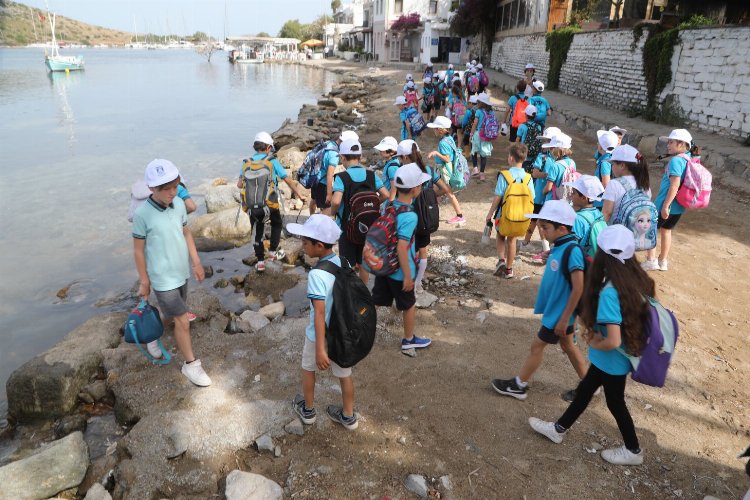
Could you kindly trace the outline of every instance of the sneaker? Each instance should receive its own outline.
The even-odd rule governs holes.
[[[657,259],[653,259],[651,260],[647,260],[641,263],[641,266],[644,271],[649,271],[658,270],[659,268],[659,264]]]
[[[187,314],[187,318],[189,322],[192,322],[196,320],[197,319],[197,315],[190,311],[188,311]]]
[[[275,251],[270,252],[270,255],[269,260],[274,261],[279,261],[283,260],[286,256],[286,254],[284,250],[279,248]]]
[[[478,167],[474,167],[471,176],[473,178],[475,178],[481,175],[480,174]]]
[[[485,181],[486,179],[486,177],[484,173],[480,173],[479,176],[479,180],[481,181]]]
[[[358,425],[358,416],[356,412],[350,417],[343,416],[343,410],[341,407],[333,405],[329,405],[326,411],[327,415],[335,422],[340,424],[348,430],[353,430],[357,429]]]
[[[460,216],[455,216],[447,221],[448,224],[461,224],[465,223],[465,219],[463,216],[459,217]]]
[[[309,409],[305,407],[305,400],[303,395],[297,394],[292,402],[292,406],[295,413],[299,417],[303,424],[309,425],[313,424],[316,420],[316,410],[313,408]]]
[[[544,251],[534,255],[531,259],[533,263],[538,264],[545,264],[546,262],[547,255]]]
[[[519,387],[514,378],[506,380],[500,379],[493,379],[491,383],[494,390],[500,394],[510,396],[520,400],[524,400],[527,398],[528,386],[524,387]]]
[[[212,382],[208,375],[205,372],[202,367],[200,359],[197,359],[191,363],[184,363],[181,370],[182,374],[186,376],[193,384],[203,387],[210,386]]]
[[[496,276],[502,276],[506,267],[506,263],[505,259],[499,259],[494,272],[493,274]]]
[[[415,335],[410,340],[402,339],[401,346],[401,350],[406,350],[414,348],[425,348],[431,344],[431,339],[427,338],[422,338]]]
[[[557,431],[555,427],[555,423],[553,422],[544,421],[534,417],[530,417],[528,420],[530,426],[538,433],[546,437],[556,444],[560,444],[563,440],[565,434]]]
[[[668,271],[668,261],[666,260],[662,261],[658,261],[658,270],[665,272]]]
[[[422,284],[421,282],[417,284],[416,283],[414,288],[415,294],[420,294],[424,293],[424,289]]]
[[[512,269],[513,268],[506,268],[504,276],[505,279],[511,279],[514,277],[514,273]]]
[[[561,397],[564,401],[568,402],[572,402],[575,398],[577,394],[577,393],[576,389],[572,389],[562,394]],[[602,387],[600,387],[595,391],[594,396],[598,396],[602,394]]]
[[[265,271],[266,266],[264,261],[259,261],[256,265],[256,272],[260,273]]]
[[[601,452],[602,459],[614,465],[641,465],[643,462],[643,452],[641,451],[637,454],[630,451],[624,446],[616,448],[608,449]]]
[[[146,347],[148,352],[153,358],[158,359],[162,358],[163,354],[157,340],[147,343]]]

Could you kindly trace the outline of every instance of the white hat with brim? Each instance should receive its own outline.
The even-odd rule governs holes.
[[[287,224],[286,228],[288,233],[298,236],[315,240],[328,244],[333,244],[337,242],[341,234],[341,230],[333,219],[323,214],[314,214],[307,219],[304,224],[293,223]]]
[[[273,139],[271,135],[269,133],[265,132],[260,132],[256,134],[254,138],[254,142],[258,142],[272,146],[274,145]]]
[[[544,84],[540,81],[536,80],[532,82],[532,86],[539,92],[543,92],[545,87]]]
[[[588,199],[592,201],[600,200],[605,190],[604,186],[597,177],[589,175],[582,175],[573,182],[564,183],[563,185],[571,187],[575,189]]]
[[[179,177],[179,172],[176,166],[171,161],[164,159],[155,159],[146,166],[144,178],[148,187],[158,187],[170,183]]]
[[[408,139],[400,142],[397,146],[397,156],[408,156],[412,154],[412,149],[413,145],[416,145],[418,153],[420,150],[418,144],[414,140]]]
[[[635,250],[635,246],[634,233],[622,224],[615,224],[605,228],[597,235],[597,245],[599,249],[623,263],[634,256]]]
[[[406,80],[408,81],[412,81],[413,79],[413,78],[412,74],[407,74],[406,76]]]
[[[569,226],[573,226],[576,218],[576,213],[572,206],[565,200],[550,200],[545,202],[542,208],[538,214],[525,214],[525,217],[532,219],[539,219],[557,223]]]
[[[528,116],[531,116],[536,114],[538,110],[537,110],[536,106],[532,105],[528,105],[525,110],[525,114]]]
[[[342,143],[349,140],[359,141],[359,137],[357,133],[351,130],[346,130],[341,132],[339,139]]]
[[[562,133],[562,132],[559,128],[555,127],[548,127],[548,128],[544,130],[543,135],[540,137],[543,139],[551,140],[558,135]]]
[[[405,96],[398,96],[395,101],[394,104],[395,105],[403,105],[407,104],[407,101]]]
[[[396,151],[398,146],[398,142],[394,137],[390,136],[386,136],[381,140],[379,144],[378,144],[373,148],[381,152],[388,151]]]
[[[489,95],[485,93],[480,93],[478,96],[478,101],[483,103],[487,105],[491,105],[491,103]]]
[[[548,143],[542,145],[542,148],[555,148],[570,149],[572,146],[572,139],[567,134],[561,133],[555,137]]]
[[[339,153],[342,155],[362,155],[362,147],[359,141],[355,139],[349,139],[342,142],[339,147]]]
[[[423,83],[431,83],[432,79],[430,77],[426,77],[423,79]]]
[[[477,103],[478,101],[478,95],[475,94],[469,97],[469,103]]]
[[[535,66],[533,64],[529,63],[525,65],[525,70],[534,69],[535,71]]]
[[[394,179],[394,184],[397,188],[410,189],[421,185],[430,180],[431,176],[428,174],[422,171],[416,163],[410,163],[400,167],[396,171]]]
[[[615,133],[611,131],[599,130],[597,132],[598,144],[605,150],[611,150],[615,148],[619,143],[619,139]]]
[[[671,132],[669,136],[664,137],[664,136],[660,137],[661,140],[675,140],[684,142],[689,145],[692,144],[692,137],[690,133],[685,129],[676,129]]]
[[[630,145],[620,145],[615,148],[612,152],[610,160],[611,162],[615,162],[636,163],[639,161],[641,156],[638,150],[634,147]]]
[[[414,81],[410,81],[406,83],[406,87],[410,89],[415,88],[416,88],[416,85]]]
[[[625,135],[627,132],[627,130],[622,128],[618,126],[614,126],[609,129],[609,131],[621,135]]]
[[[437,116],[433,122],[427,124],[427,127],[437,129],[451,129],[452,123],[448,117],[444,116]]]

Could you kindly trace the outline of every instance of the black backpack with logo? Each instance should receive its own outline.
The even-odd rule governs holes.
[[[418,218],[415,233],[420,236],[426,236],[433,233],[438,230],[440,219],[440,211],[437,196],[433,187],[432,179],[423,185],[420,195],[415,199],[414,208]]]
[[[348,241],[357,245],[364,245],[367,233],[371,225],[380,215],[380,201],[376,188],[375,173],[367,169],[365,180],[361,182],[355,182],[347,171],[338,174],[344,185],[344,207],[343,218],[341,226]]]

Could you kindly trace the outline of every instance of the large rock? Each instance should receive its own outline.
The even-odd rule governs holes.
[[[227,476],[225,494],[227,500],[281,500],[283,497],[283,491],[280,485],[275,482],[268,479],[261,475],[237,470],[234,470]]]
[[[208,213],[215,213],[230,208],[236,209],[240,202],[240,189],[234,184],[229,184],[225,185],[211,185],[208,189],[205,196],[205,201]]]
[[[252,228],[247,214],[239,212],[239,217],[237,208],[230,208],[218,212],[202,215],[192,220],[189,225],[191,231],[193,235],[227,242],[240,246],[250,241],[251,232]]]
[[[55,346],[26,363],[13,372],[6,385],[9,413],[21,422],[36,419],[50,419],[59,417],[68,413],[75,407],[78,394],[96,372],[102,361],[102,350],[115,347],[120,343],[120,329],[126,318],[125,313],[111,313],[91,318],[66,336]]]
[[[285,310],[285,306],[283,302],[277,302],[266,305],[258,311],[270,321],[272,321],[279,317],[284,315]]]
[[[306,152],[301,151],[299,147],[293,146],[286,146],[277,152],[276,156],[280,163],[287,169],[293,172],[297,171],[302,164],[306,156]]]
[[[212,317],[217,313],[226,314],[226,312],[222,306],[217,296],[214,295],[201,288],[194,288],[189,293],[187,303],[190,310],[196,315],[198,320],[206,320]]]
[[[269,319],[263,313],[248,310],[243,312],[240,316],[239,320],[239,325],[241,330],[246,333],[253,333],[258,331],[270,323]]]
[[[112,500],[112,498],[108,491],[100,484],[96,483],[89,489],[85,496],[84,500]]]
[[[275,146],[278,148],[288,145],[297,147],[301,150],[309,150],[322,139],[326,137],[324,133],[298,122],[292,123],[287,119],[278,131],[272,134]]]
[[[50,446],[31,456],[0,468],[0,500],[8,500],[43,499],[48,498],[60,492],[79,485],[85,476],[88,465],[88,449],[81,432],[75,432],[60,440],[53,442]]]

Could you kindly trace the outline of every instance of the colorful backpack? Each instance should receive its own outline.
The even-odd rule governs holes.
[[[485,113],[485,117],[479,132],[479,136],[480,140],[485,141],[492,141],[496,140],[499,134],[499,125],[496,117],[494,112],[490,111]]]
[[[500,172],[507,184],[507,186],[502,200],[499,221],[499,231],[502,236],[509,237],[517,237],[525,235],[531,222],[525,215],[533,212],[534,206],[534,193],[529,190],[528,184],[531,179],[531,174],[525,173],[522,181],[516,181],[508,169]]]
[[[685,159],[687,163],[684,179],[677,192],[676,199],[679,204],[688,209],[697,209],[706,208],[709,204],[712,187],[712,175],[701,163],[699,157],[690,157],[682,153],[679,157]]]
[[[364,181],[360,182],[353,181],[348,171],[337,174],[344,184],[344,192],[346,198],[341,226],[348,241],[356,245],[363,245],[370,228],[380,214],[380,201],[376,188],[375,173],[366,169],[366,176]]]
[[[425,121],[422,115],[414,108],[407,108],[407,118],[409,122],[411,128],[412,136],[416,138],[426,127]]]
[[[575,182],[581,175],[576,169],[575,162],[574,164],[567,156],[555,162],[564,166],[565,170],[560,181],[559,185],[553,183],[553,199],[560,200],[564,200],[571,203],[572,201],[573,188],[566,184]]]
[[[607,223],[600,211],[596,216],[598,211],[588,210],[577,213],[589,224],[588,232],[581,238],[579,243],[583,250],[586,257],[589,261],[592,261],[598,248],[597,241],[597,237],[602,230],[607,227]]]
[[[459,100],[453,103],[452,107],[451,120],[453,125],[457,127],[461,127],[465,113],[466,113],[466,107],[463,101]]]
[[[268,156],[258,160],[246,159],[242,167],[243,187],[241,191],[242,203],[246,210],[263,208],[267,206],[271,209],[279,209],[279,200],[278,193],[272,180],[273,171],[272,156]]]
[[[647,193],[638,188],[633,188],[621,178],[615,178],[613,182],[620,182],[625,189],[625,193],[620,200],[617,210],[612,216],[609,224],[622,224],[633,232],[635,239],[635,247],[636,251],[650,250],[656,247],[657,239],[657,233],[658,211],[655,205],[651,200]]]
[[[378,277],[386,277],[395,273],[400,267],[397,252],[398,237],[397,232],[397,216],[402,213],[414,211],[410,205],[403,205],[396,208],[390,203],[385,210],[385,213],[374,222],[368,231],[363,251],[363,264],[369,272]]]
[[[527,122],[526,121],[527,131],[525,138],[524,143],[528,148],[527,158],[534,160],[541,151],[541,141],[540,137],[543,133],[543,128],[541,124],[535,121]]]
[[[407,104],[412,107],[416,108],[418,104],[418,98],[416,90],[408,90],[404,92],[404,95],[407,101]]]
[[[486,87],[489,85],[489,81],[487,73],[484,71],[480,71],[479,74],[479,83],[482,87]]]
[[[453,157],[451,162],[446,164],[443,169],[442,176],[444,180],[452,189],[457,191],[466,188],[471,178],[471,174],[467,160],[462,151],[460,150],[451,136],[446,136],[443,140],[447,140],[453,151]]]
[[[527,116],[525,111],[528,105],[529,105],[528,98],[524,96],[517,96],[518,99],[515,104],[513,110],[511,124],[512,127],[517,129],[521,124],[526,122]]]
[[[467,87],[470,93],[477,93],[479,90],[479,78],[475,75],[473,74],[468,78],[467,83]]]
[[[333,141],[325,140],[321,140],[305,157],[302,164],[299,168],[297,174],[297,179],[303,187],[310,189],[319,183],[319,173],[321,169],[325,154],[329,151],[338,151],[338,145]]]

